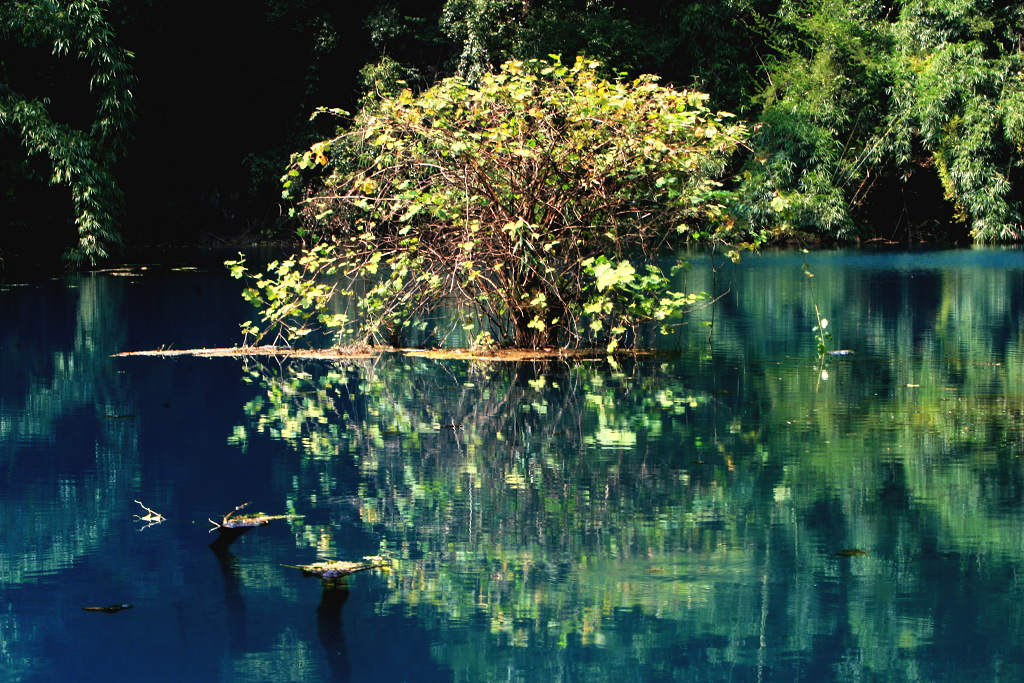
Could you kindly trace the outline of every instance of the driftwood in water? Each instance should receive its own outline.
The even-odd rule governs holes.
[[[474,348],[452,349],[424,349],[389,347],[355,346],[325,349],[297,349],[272,346],[248,346],[224,348],[171,349],[167,348],[115,353],[112,357],[156,356],[161,357],[187,356],[204,357],[268,357],[331,360],[376,358],[386,353],[446,360],[461,360],[495,362],[510,362],[556,360],[599,361],[611,355],[620,356],[648,356],[671,355],[671,352],[630,349],[617,349],[610,355],[605,348],[581,349],[555,348],[539,349],[520,348],[516,349],[488,349]]]
[[[342,582],[348,575],[372,569],[385,569],[391,567],[391,560],[378,556],[368,556],[363,558],[365,562],[337,561],[328,561],[302,565],[282,565],[286,567],[301,570],[304,576],[316,576],[324,582],[325,586]]]
[[[220,522],[208,519],[214,525],[209,531],[219,531],[218,537],[211,545],[215,550],[225,548],[230,545],[242,535],[253,528],[266,525],[275,520],[299,519],[302,515],[285,514],[281,515],[269,515],[262,513],[257,513],[242,515],[235,514],[248,506],[250,501],[237,506],[231,511],[224,515]]]
[[[134,502],[138,504],[146,513],[145,515],[134,515],[135,519],[143,524],[139,529],[140,532],[151,527],[152,526],[163,523],[166,519],[163,515],[146,506],[140,501],[136,499]]]

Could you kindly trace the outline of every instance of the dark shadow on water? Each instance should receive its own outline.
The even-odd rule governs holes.
[[[352,672],[344,637],[342,617],[342,608],[349,596],[348,586],[342,580],[338,582],[324,582],[321,599],[316,611],[318,637],[324,649],[325,658],[330,674],[330,680],[346,682],[352,680]],[[229,542],[224,542],[225,536],[221,536],[209,546],[219,563],[224,582],[225,605],[227,628],[227,640],[229,651],[234,654],[253,651],[254,645],[247,630],[247,608],[243,594],[237,556],[228,550]],[[244,527],[239,535],[248,529]]]
[[[344,640],[343,623],[341,617],[342,608],[349,595],[348,586],[324,583],[321,600],[317,610],[317,625],[318,635],[324,649],[332,681],[350,681],[352,672]]]
[[[256,527],[251,526],[225,527],[217,528],[218,536],[210,545],[211,550],[219,557],[223,555],[234,557],[228,550],[229,546],[241,536]]]
[[[241,587],[241,581],[238,568],[238,558],[227,549],[228,544],[220,544],[223,536],[209,546],[219,562],[224,582],[227,634],[229,651],[233,653],[243,652],[248,649],[246,606]]]

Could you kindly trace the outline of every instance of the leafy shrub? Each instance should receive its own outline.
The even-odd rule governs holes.
[[[654,262],[687,240],[720,241],[731,236],[719,179],[748,130],[728,113],[711,113],[704,94],[661,86],[653,75],[611,82],[597,76],[598,64],[579,57],[570,67],[557,60],[510,61],[474,85],[459,77],[447,78],[418,96],[406,90],[367,108],[335,138],[318,143],[296,158],[285,185],[297,182],[305,171],[343,159],[303,202],[304,215],[332,237],[256,276],[246,295],[262,310],[262,325],[245,324],[246,332],[292,339],[306,334],[317,321],[348,339],[399,344],[411,328],[422,326],[443,306],[453,306],[468,333],[479,340],[523,347],[602,344],[613,350],[621,341],[633,342],[638,325],[652,321],[664,322],[696,302],[700,296],[672,290],[670,277]],[[357,316],[330,312],[327,305],[338,290],[353,293],[360,282]],[[237,278],[247,273],[243,260],[230,263]]]

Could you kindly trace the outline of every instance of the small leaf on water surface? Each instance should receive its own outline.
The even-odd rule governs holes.
[[[834,553],[834,556],[841,557],[851,557],[864,556],[868,555],[868,552],[864,550],[855,548],[847,548]]]

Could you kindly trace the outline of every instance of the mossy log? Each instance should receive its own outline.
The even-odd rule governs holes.
[[[286,567],[301,570],[304,576],[315,576],[319,578],[326,584],[333,584],[343,580],[351,574],[373,569],[389,569],[392,565],[391,560],[378,556],[363,557],[364,562],[341,561],[326,561],[303,565],[282,565]]]

